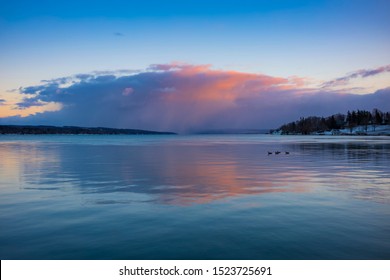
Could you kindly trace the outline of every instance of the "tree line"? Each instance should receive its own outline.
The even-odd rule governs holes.
[[[376,126],[383,125],[390,125],[390,112],[383,112],[378,109],[373,109],[372,111],[358,110],[348,111],[347,114],[335,114],[328,117],[322,117],[312,116],[304,118],[300,118],[300,120],[282,125],[277,131],[281,131],[282,134],[303,134],[305,135],[318,132],[317,133],[348,128],[351,133],[354,127],[361,126],[367,131],[368,126],[372,124],[374,131]],[[274,131],[270,130],[272,134]]]
[[[99,127],[87,127],[65,126],[61,127],[53,126],[43,126],[13,125],[0,125],[0,134],[91,134],[110,135],[114,134],[117,135],[148,134],[176,134],[171,132],[160,132],[143,130],[133,129],[122,129]]]

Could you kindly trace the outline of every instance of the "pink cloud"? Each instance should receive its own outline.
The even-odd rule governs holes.
[[[25,108],[41,103],[55,102],[62,105],[60,112],[44,112],[28,118],[19,119],[17,121],[43,124],[66,125],[101,126],[175,131],[180,132],[224,128],[274,128],[303,116],[315,115],[324,116],[357,108],[370,110],[376,107],[384,111],[390,110],[390,90],[387,89],[376,93],[363,96],[333,92],[305,87],[306,77],[276,77],[267,75],[214,69],[209,65],[193,65],[181,63],[151,65],[146,71],[141,71],[127,75],[91,75],[85,74],[85,78],[74,81],[68,86],[60,85],[49,81],[44,85],[22,88],[20,92],[26,98],[20,103]],[[3,123],[10,120],[2,119]]]

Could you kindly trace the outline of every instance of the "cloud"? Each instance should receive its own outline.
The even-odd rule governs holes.
[[[6,100],[4,99],[0,99],[0,106],[4,104],[5,104]]]
[[[21,102],[19,102],[16,104],[18,109],[23,109],[36,106],[43,106],[47,104],[47,103],[41,101],[34,98],[26,98]]]
[[[21,88],[20,93],[24,98],[17,106],[24,108],[54,104],[60,104],[61,110],[53,112],[43,112],[27,117],[2,118],[1,123],[10,123],[97,126],[102,126],[186,132],[209,129],[234,128],[273,128],[302,116],[317,115],[328,115],[353,109],[371,109],[375,107],[385,110],[390,110],[390,88],[372,94],[362,95],[344,94],[321,89],[305,88],[305,78],[295,77],[288,78],[234,71],[216,70],[209,65],[193,65],[180,63],[156,64],[143,71],[104,71],[100,73],[80,74],[69,77],[49,80],[40,85]]]
[[[333,80],[328,81],[322,84],[322,88],[332,87],[337,86],[342,86],[347,85],[350,80],[353,79],[360,78],[364,78],[376,75],[387,72],[390,72],[390,65],[386,65],[373,69],[362,69],[351,73],[345,76],[337,78]]]
[[[119,69],[117,70],[102,70],[94,71],[90,73],[82,73],[64,77],[57,78],[45,80],[40,80],[45,85],[27,87],[27,88],[22,88],[9,90],[9,92],[14,92],[18,91],[22,93],[28,94],[28,87],[33,94],[37,88],[47,87],[51,85],[67,85],[71,83],[86,82],[92,79],[96,78],[100,76],[114,76],[119,77],[119,76],[135,74],[141,72],[140,70],[124,69]]]
[[[114,32],[115,37],[116,36],[120,36],[118,37],[124,36],[124,34],[120,32]]]

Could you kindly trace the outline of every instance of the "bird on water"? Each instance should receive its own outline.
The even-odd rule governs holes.
[[[275,151],[274,154],[277,155],[281,153],[280,151]],[[268,150],[268,155],[272,155],[274,153],[269,151]],[[283,152],[287,155],[288,155],[291,153],[288,151]]]

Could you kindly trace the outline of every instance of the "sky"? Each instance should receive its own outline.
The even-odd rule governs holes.
[[[234,128],[250,129],[274,128],[298,118],[313,115],[325,116],[357,109],[390,111],[390,0],[298,0],[182,1],[69,1],[0,1],[0,124],[27,124],[101,126],[186,132],[200,130]]]

